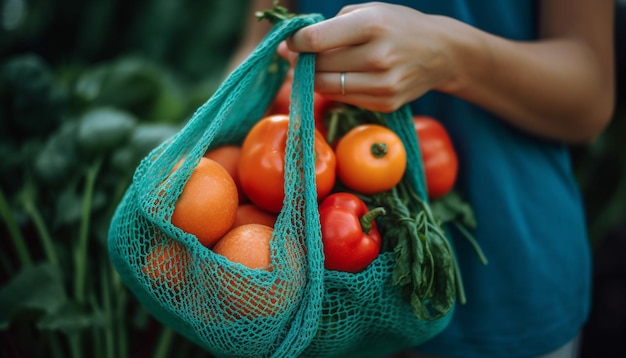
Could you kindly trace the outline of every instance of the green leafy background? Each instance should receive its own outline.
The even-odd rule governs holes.
[[[113,212],[139,161],[154,147],[179,130],[198,106],[208,99],[224,78],[227,62],[238,41],[243,22],[253,14],[243,13],[248,0],[135,0],[0,0],[0,357],[200,357],[209,355],[155,320],[124,287],[107,258],[106,233]],[[614,119],[605,133],[589,146],[572,148],[575,168],[584,194],[594,254],[597,260],[594,306],[583,343],[583,356],[624,347],[626,327],[626,268],[614,255],[626,254],[626,102],[620,92]],[[626,42],[624,7],[619,1],[616,43]],[[624,83],[623,46],[617,46],[620,83]]]

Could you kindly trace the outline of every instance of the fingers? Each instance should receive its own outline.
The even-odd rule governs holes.
[[[287,44],[290,50],[297,52],[317,53],[342,47],[358,45],[367,42],[371,37],[368,31],[360,31],[363,27],[362,25],[369,15],[363,16],[358,14],[358,9],[303,28],[299,30],[287,40]]]
[[[393,95],[397,92],[395,82],[391,81],[388,74],[385,75],[377,73],[367,72],[346,72],[344,76],[344,92],[347,94],[364,94],[376,96],[386,96]],[[326,95],[341,95],[342,91],[341,86],[341,72],[318,72],[315,76],[315,90]]]
[[[293,65],[294,65],[297,58],[297,53],[294,52],[290,50],[287,46],[285,41],[284,41],[280,43],[278,47],[277,52],[281,57],[288,61]]]
[[[392,102],[387,98],[363,94],[357,94],[355,95],[324,95],[329,100],[349,104],[368,110],[378,112],[389,113],[397,110],[405,103],[401,101]]]

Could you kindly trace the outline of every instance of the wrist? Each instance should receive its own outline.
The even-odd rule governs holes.
[[[485,69],[490,68],[490,51],[480,31],[471,26],[452,18],[447,17],[443,17],[440,23],[442,27],[442,43],[445,43],[444,50],[447,60],[447,74],[434,89],[441,92],[462,97],[462,93],[472,89],[470,88],[476,84],[485,73]]]

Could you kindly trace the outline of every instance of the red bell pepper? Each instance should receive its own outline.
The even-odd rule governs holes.
[[[322,240],[325,259],[325,269],[355,273],[359,272],[366,268],[379,254],[381,245],[381,236],[377,228],[375,217],[385,213],[383,207],[369,210],[365,203],[357,196],[346,192],[337,192],[330,195],[323,200],[319,206]]]

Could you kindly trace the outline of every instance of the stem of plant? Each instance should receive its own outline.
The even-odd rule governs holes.
[[[279,1],[275,0],[271,9],[256,12],[255,15],[258,21],[265,19],[267,19],[270,23],[274,24],[280,21],[289,19],[295,16],[295,14],[289,12],[287,8],[279,5]]]
[[[70,333],[68,336],[70,349],[72,358],[83,358],[83,353],[82,355],[81,350],[80,333]]]
[[[47,338],[50,346],[50,357],[55,358],[64,358],[65,356],[61,347],[61,343],[59,342],[59,338],[56,332],[49,332],[45,334]]]
[[[174,336],[174,331],[167,326],[163,326],[161,334],[153,357],[156,358],[167,358],[168,354],[171,343]]]
[[[27,197],[23,203],[24,209],[28,214],[31,218],[41,240],[42,245],[47,258],[50,263],[55,266],[59,267],[59,260],[54,246],[50,235],[46,225],[40,213],[37,209],[31,197]]]
[[[91,325],[91,331],[93,338],[88,347],[91,348],[92,358],[103,358],[106,351],[103,347],[103,343],[102,330],[99,325]],[[89,310],[95,314],[100,314],[102,311],[97,302],[94,291],[92,291],[89,296],[90,306]]]
[[[107,358],[115,358],[114,331],[114,314],[111,302],[111,286],[110,288],[111,279],[108,268],[108,260],[101,260],[100,271],[101,272],[100,276],[102,279],[101,290],[102,288],[102,300],[104,315],[107,321],[105,328],[105,349]]]
[[[117,343],[118,352],[117,357],[120,358],[125,358],[129,356],[128,345],[126,319],[125,315],[127,303],[127,292],[119,276],[112,265],[109,260],[108,266],[111,273],[111,280],[113,284],[113,290],[114,296],[117,300],[116,305],[117,309],[115,313],[114,320],[116,324],[116,329],[118,342]]]
[[[374,157],[375,158],[384,158],[387,153],[387,147],[386,143],[373,143],[370,149],[371,153]]]
[[[2,190],[0,188],[0,215],[6,224],[10,236],[13,243],[22,266],[26,267],[32,265],[32,260],[24,239],[17,223],[12,213],[7,200]]]
[[[81,223],[79,231],[78,243],[74,253],[75,269],[75,297],[79,304],[83,304],[85,299],[85,289],[87,273],[88,247],[88,242],[90,223],[90,214],[96,178],[102,163],[102,159],[98,158],[88,169],[86,173],[85,186],[83,196],[81,215]]]
[[[362,230],[364,233],[369,234],[372,228],[372,222],[380,215],[384,215],[386,214],[386,210],[382,207],[377,207],[368,211],[367,213],[360,217],[360,222]]]
[[[457,222],[454,222],[455,226],[465,237],[470,243],[473,247],[477,254],[479,258],[479,259],[483,265],[487,265],[488,261],[481,248],[477,241],[475,239],[463,225]]]
[[[327,143],[331,144],[334,142],[337,135],[337,128],[340,115],[337,110],[333,110],[331,114],[328,126],[328,131],[326,141],[327,139]]]

